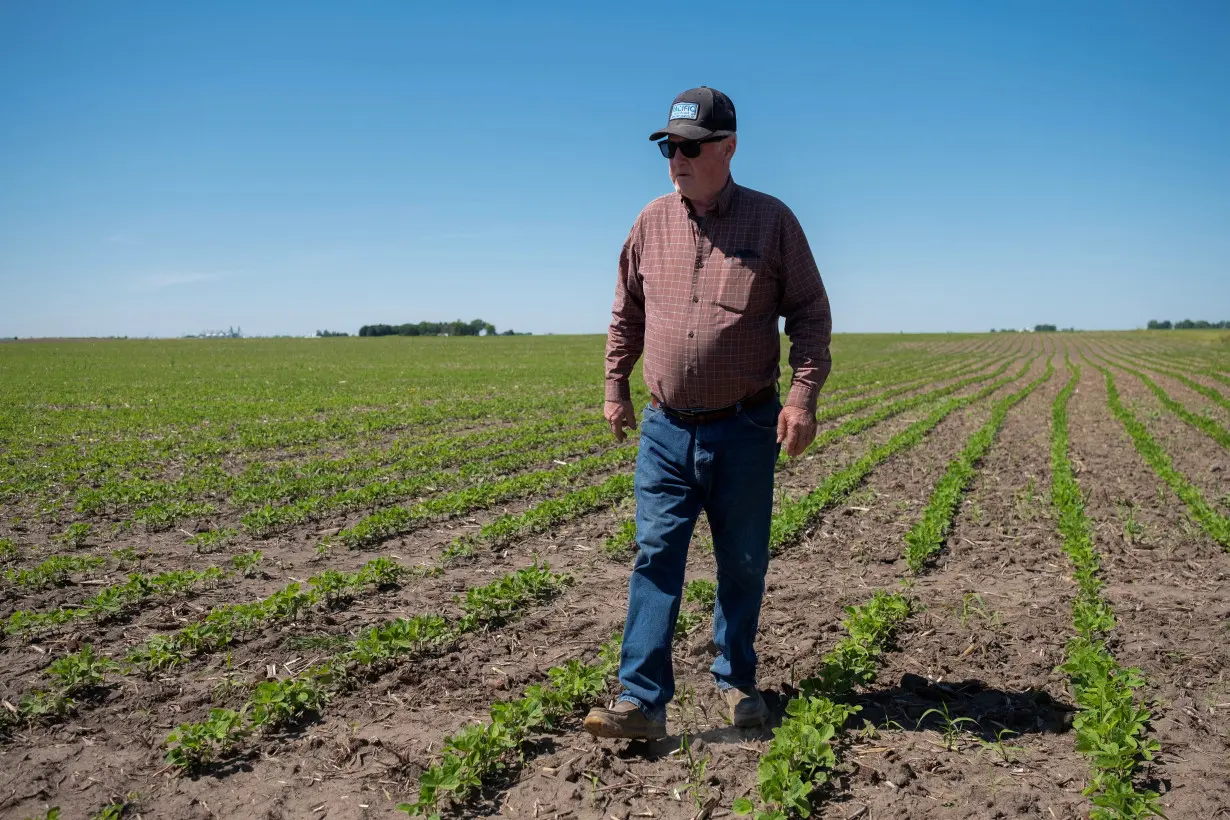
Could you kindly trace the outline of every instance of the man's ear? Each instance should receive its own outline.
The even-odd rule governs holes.
[[[728,159],[732,159],[737,148],[737,135],[733,135],[725,142],[728,146]]]

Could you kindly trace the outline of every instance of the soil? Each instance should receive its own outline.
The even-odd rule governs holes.
[[[1050,506],[1050,409],[1066,378],[1064,342],[1080,362],[1075,340],[1015,333],[994,349],[1057,353],[1053,376],[1010,412],[961,505],[944,549],[916,579],[904,565],[904,535],[917,519],[948,463],[988,417],[992,404],[1044,373],[1045,355],[1021,378],[943,420],[922,442],[876,467],[859,489],[771,562],[758,642],[760,685],[774,716],[766,729],[731,728],[708,671],[714,655],[707,624],[674,644],[679,695],[668,709],[668,739],[655,743],[597,740],[580,731],[579,714],[559,732],[532,737],[522,762],[454,817],[722,819],[735,798],[754,793],[757,765],[795,687],[842,636],[843,607],[865,602],[876,589],[905,589],[916,609],[883,659],[877,683],[859,693],[834,780],[820,791],[814,816],[825,818],[1080,818],[1088,816],[1088,761],[1074,749],[1072,696],[1059,665],[1072,630],[1070,604],[1075,589]],[[545,677],[548,669],[573,657],[589,661],[623,623],[631,554],[615,561],[602,543],[632,512],[627,503],[443,566],[443,571],[261,633],[160,678],[116,674],[63,722],[22,727],[0,742],[0,818],[41,816],[54,804],[68,817],[90,817],[109,802],[133,793],[134,817],[319,818],[395,817],[445,738]],[[1226,629],[1230,619],[1230,556],[1192,523],[1107,410],[1101,374],[1087,366],[1070,408],[1072,451],[1103,561],[1104,592],[1119,619],[1110,647],[1122,664],[1141,668],[1160,756],[1142,767],[1140,785],[1157,790],[1170,818],[1215,817],[1230,805],[1230,679]],[[163,741],[174,725],[242,701],[244,687],[272,675],[294,674],[330,652],[324,639],[421,612],[457,614],[457,594],[539,559],[574,579],[560,594],[501,626],[467,635],[442,650],[396,664],[329,703],[322,717],[260,740],[245,756],[192,777],[178,776],[165,765]],[[115,657],[147,637],[179,627],[220,603],[253,600],[325,569],[353,570],[377,555],[395,555],[408,565],[434,559],[455,536],[541,499],[527,499],[392,539],[375,550],[315,553],[320,537],[349,517],[314,523],[257,543],[243,539],[224,553],[198,556],[175,531],[87,547],[101,554],[128,544],[145,554],[143,572],[226,563],[230,552],[261,548],[262,571],[174,601],[153,600],[112,625],[83,622],[35,643],[9,638],[0,646],[0,698],[11,703],[38,684],[49,660],[88,643]],[[785,466],[779,475],[778,496],[797,496],[928,412],[918,407]],[[1213,444],[1185,424],[1149,423],[1184,474],[1209,468],[1198,484],[1209,493],[1226,486]],[[5,590],[2,612],[75,603],[93,591],[81,584],[34,595]],[[689,557],[688,580],[715,576],[702,524]],[[1117,370],[1124,399],[1148,410],[1153,396],[1130,375]],[[1140,526],[1125,538],[1124,509]],[[100,581],[122,580],[112,561]],[[1170,392],[1185,405],[1194,393]]]

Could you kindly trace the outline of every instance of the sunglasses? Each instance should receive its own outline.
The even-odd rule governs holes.
[[[719,136],[701,139],[678,142],[662,141],[657,144],[663,156],[668,159],[673,158],[677,150],[682,153],[685,158],[694,159],[700,155],[703,144],[717,142],[724,140],[726,136]]]

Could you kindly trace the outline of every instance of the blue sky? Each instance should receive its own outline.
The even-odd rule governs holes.
[[[829,289],[837,331],[960,331],[1048,323],[1085,328],[1141,327],[1150,318],[1230,320],[1230,4],[1220,2],[633,3],[219,2],[40,2],[0,3],[0,335],[177,335],[236,324],[249,334],[309,334],[320,327],[354,332],[363,323],[477,318],[533,333],[601,333],[609,321],[617,251],[641,206],[669,189],[665,162],[648,140],[677,92],[703,83],[727,91],[738,108],[740,131],[735,180],[780,197],[799,214]]]

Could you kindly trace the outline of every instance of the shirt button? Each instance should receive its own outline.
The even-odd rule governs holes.
[[[694,295],[692,297],[692,302],[696,303],[697,302],[699,301],[698,296]]]
[[[694,333],[693,331],[689,331],[688,334],[688,338],[692,338],[694,337]]]

